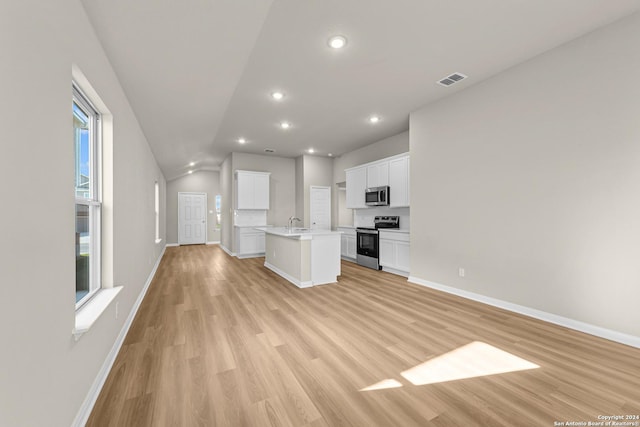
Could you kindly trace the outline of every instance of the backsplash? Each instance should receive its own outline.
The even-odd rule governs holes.
[[[400,216],[400,229],[409,230],[410,218],[410,208],[371,207],[372,208],[358,209],[354,210],[354,227],[373,227],[375,216]]]
[[[267,210],[234,210],[234,226],[258,226],[267,225]]]

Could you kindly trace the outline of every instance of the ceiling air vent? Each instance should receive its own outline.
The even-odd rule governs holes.
[[[268,148],[263,150],[265,151],[263,152],[268,153],[273,153],[276,151],[273,149]]]
[[[447,87],[452,85],[468,77],[468,76],[465,75],[460,73],[454,73],[438,81],[437,83],[443,86]]]

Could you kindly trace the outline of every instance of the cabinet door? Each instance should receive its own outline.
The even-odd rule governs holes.
[[[251,174],[237,173],[236,209],[254,209],[254,180]]]
[[[367,188],[372,187],[384,186],[389,185],[389,162],[387,161],[374,164],[367,167]]]
[[[255,245],[255,240],[253,235],[240,232],[239,247],[238,254],[247,254],[252,253]]]
[[[267,210],[269,209],[269,175],[263,174],[257,174],[253,176],[254,182],[254,209]]]
[[[401,157],[403,158],[394,159],[389,162],[389,175],[390,197],[390,207],[409,207],[409,157]]]
[[[396,268],[399,270],[409,272],[410,270],[410,244],[405,242],[395,242]]]
[[[347,256],[348,244],[347,236],[344,234],[342,234],[341,237],[341,256]]]
[[[367,182],[367,167],[360,167],[362,168],[353,169],[346,171],[346,200],[347,208],[356,209],[366,207],[365,200],[365,193]]]
[[[256,252],[254,253],[264,253],[265,251],[265,233],[263,232],[258,232],[255,237],[256,241]]]
[[[356,236],[348,236],[347,239],[347,256],[355,259],[357,255],[356,244]]]
[[[395,241],[387,240],[379,239],[379,263],[381,266],[385,266],[393,268],[396,268],[395,251]]]

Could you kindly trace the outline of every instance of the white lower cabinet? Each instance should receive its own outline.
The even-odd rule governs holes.
[[[339,226],[338,231],[344,232],[341,236],[341,256],[347,258],[356,260],[356,233],[354,229],[346,228],[340,228]]]
[[[386,270],[390,270],[391,272],[410,273],[410,236],[408,232],[393,232],[381,230],[379,234],[379,264]]]
[[[265,233],[262,231],[256,230],[250,227],[237,227],[237,243],[238,241],[237,255],[239,258],[256,256],[263,256],[265,252]]]

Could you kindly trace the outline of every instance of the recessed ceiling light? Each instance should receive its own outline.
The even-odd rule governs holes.
[[[309,148],[308,151],[308,153],[312,154],[313,153],[316,151],[312,148]]]
[[[340,49],[346,46],[347,42],[347,38],[341,35],[336,35],[329,38],[328,43],[329,46],[334,49]]]
[[[369,118],[369,122],[373,124],[378,123],[380,121],[380,117],[375,115],[374,115]]]
[[[333,154],[332,153],[328,153],[329,158],[330,157],[333,157]]]
[[[189,170],[188,173],[188,174],[192,174],[193,172],[193,170]]]
[[[282,100],[284,97],[285,96],[283,92],[279,91],[275,91],[271,93],[271,97],[275,100]]]
[[[246,139],[244,138],[240,138],[236,141],[240,144],[244,144],[246,143]]]
[[[189,166],[194,166],[195,164],[195,162],[191,162],[190,161]]]
[[[291,124],[287,122],[284,121],[280,123],[280,127],[283,129],[289,129],[291,126]]]

